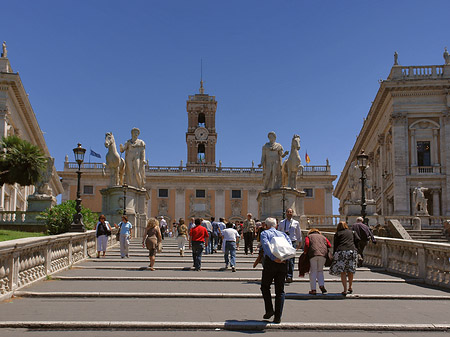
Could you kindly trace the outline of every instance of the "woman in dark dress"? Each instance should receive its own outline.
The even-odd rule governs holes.
[[[358,254],[357,252],[356,245],[359,240],[357,234],[350,230],[348,226],[345,222],[341,221],[337,226],[337,230],[334,236],[333,251],[333,261],[330,267],[329,273],[336,276],[340,275],[344,290],[341,294],[345,296],[348,294],[353,292],[352,286],[353,276],[356,271]],[[347,285],[347,277],[348,279],[348,288]]]

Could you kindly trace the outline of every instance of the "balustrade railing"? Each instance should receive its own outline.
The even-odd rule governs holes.
[[[443,66],[439,66],[435,65],[436,66],[413,66],[401,67],[402,75],[402,77],[407,78],[417,79],[430,78],[435,78],[442,77],[443,73]]]
[[[84,233],[68,233],[59,235],[34,238],[29,238],[0,242],[0,300],[10,297],[15,290],[28,285],[36,281],[43,279],[52,274],[68,268],[74,264],[83,260],[90,256],[94,256],[96,252],[96,242],[95,231],[91,230]],[[114,228],[108,242],[108,247],[116,243],[116,238],[115,233],[119,230]]]
[[[339,215],[307,215],[307,220],[308,226],[309,228],[325,226],[329,227],[333,226],[337,226],[337,225],[341,220],[341,216]]]

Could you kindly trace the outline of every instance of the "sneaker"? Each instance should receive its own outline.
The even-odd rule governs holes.
[[[286,277],[286,283],[292,283],[293,281],[292,277],[288,277],[287,279]]]
[[[311,295],[316,295],[316,290],[310,290],[309,293]]]
[[[272,312],[269,312],[263,315],[263,319],[269,319],[274,315],[274,311],[270,311]]]
[[[319,286],[320,290],[321,290],[322,294],[326,294],[327,292],[326,288],[323,286]]]
[[[236,270],[234,266],[232,268],[231,266],[232,272],[236,272]]]
[[[273,323],[277,324],[281,323],[281,318],[275,317],[273,321]]]

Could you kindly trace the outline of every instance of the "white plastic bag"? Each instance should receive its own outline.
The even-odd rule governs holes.
[[[281,260],[285,260],[289,259],[294,258],[296,254],[296,250],[288,241],[284,236],[275,236],[270,240],[270,244],[269,244],[271,252],[274,256]]]

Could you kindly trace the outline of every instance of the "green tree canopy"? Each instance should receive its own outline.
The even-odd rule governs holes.
[[[17,183],[23,186],[32,185],[37,183],[45,167],[47,159],[41,149],[27,141],[22,139],[15,135],[3,137],[0,143],[0,187],[4,184],[12,184]]]

